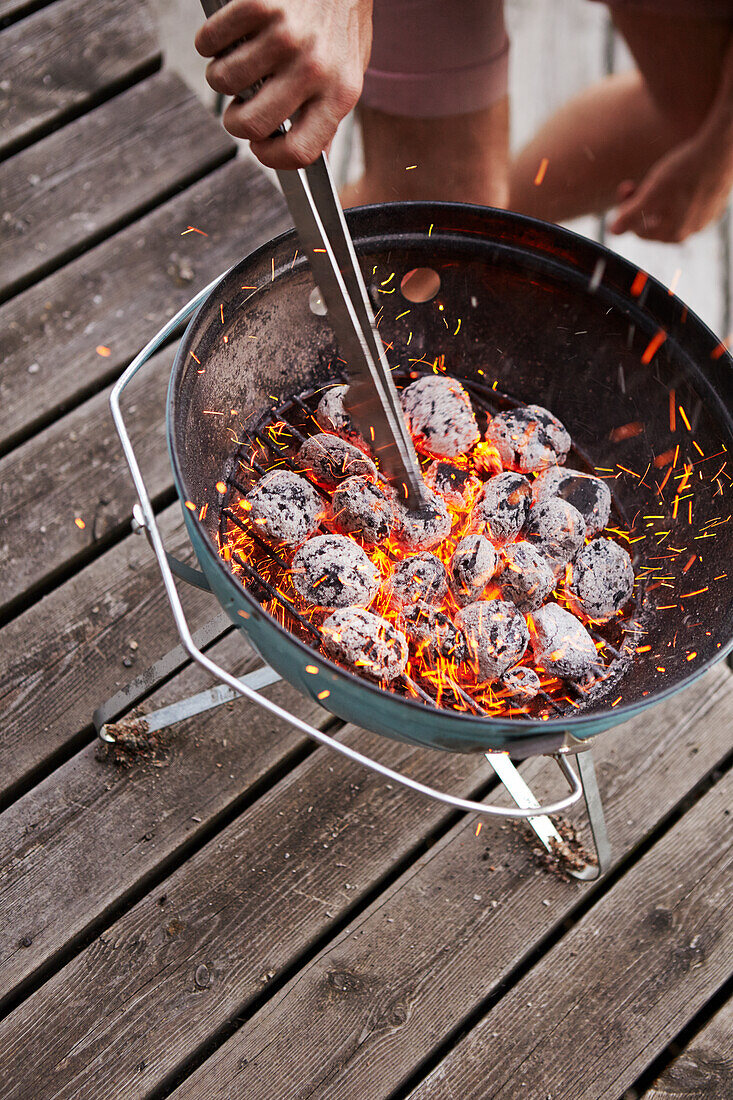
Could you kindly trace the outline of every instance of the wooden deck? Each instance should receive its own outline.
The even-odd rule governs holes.
[[[91,712],[177,643],[151,550],[129,530],[134,495],[106,404],[111,383],[150,335],[207,280],[288,225],[282,202],[264,174],[234,155],[236,147],[177,77],[165,72],[145,3],[0,0],[0,495],[0,1097],[16,1100],[240,1098],[244,1100],[518,1100],[666,1100],[685,1095],[717,1100],[733,1096],[731,760],[733,677],[723,662],[675,699],[600,737],[594,751],[614,855],[610,873],[597,884],[567,882],[541,868],[524,827],[488,820],[477,837],[475,820],[384,782],[242,702],[181,723],[142,758],[99,752]],[[517,143],[559,102],[624,58],[601,6],[573,0],[513,0],[509,13],[514,41],[512,83]],[[722,336],[730,329],[728,217],[680,247],[624,239],[614,247],[669,282],[679,268],[678,293]],[[486,760],[411,749],[347,726],[281,683],[266,693],[301,717],[415,777],[466,797],[498,796]],[[134,437],[170,550],[189,554],[168,463],[162,410],[173,346],[160,351],[130,395]],[[149,710],[210,686],[202,672],[185,664],[143,700]],[[212,643],[211,654],[238,674],[259,663],[241,636],[228,628]],[[539,796],[558,792],[556,769],[537,758],[521,768]],[[183,592],[190,623],[199,629],[219,611],[210,595]],[[348,134],[336,148],[342,173],[355,170]],[[585,218],[581,231],[601,237],[602,224]]]

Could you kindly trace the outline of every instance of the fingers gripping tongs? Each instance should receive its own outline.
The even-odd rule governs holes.
[[[405,421],[353,245],[326,158],[323,152],[312,165],[298,170],[278,170],[277,175],[304,253],[308,258],[347,372],[350,383],[343,404],[378,461],[381,474],[396,488],[400,498],[410,510],[417,510],[425,502],[426,492],[411,439]],[[201,0],[207,16],[223,6],[226,0]],[[254,88],[243,93],[243,100],[256,92]]]
[[[425,490],[415,453],[368,297],[366,288],[325,155],[321,154],[312,166],[294,171],[278,171],[278,177],[303,249],[309,260],[343,358],[350,383],[344,401],[345,407],[379,462],[380,472],[394,485],[407,508],[416,509],[425,501]]]

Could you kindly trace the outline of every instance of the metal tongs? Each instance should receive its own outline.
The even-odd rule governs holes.
[[[378,460],[380,472],[395,488],[408,510],[418,510],[426,503],[426,490],[376,323],[353,244],[325,154],[322,153],[312,165],[298,170],[278,170],[277,175],[304,253],[308,259],[346,368],[349,384],[344,401],[345,408]],[[208,17],[226,4],[228,0],[200,0]],[[246,100],[258,91],[260,84],[242,92],[238,98]],[[287,131],[283,125],[278,131],[283,134]]]

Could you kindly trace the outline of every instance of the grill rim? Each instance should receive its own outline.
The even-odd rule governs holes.
[[[306,661],[317,661],[355,693],[368,693],[378,700],[386,696],[400,707],[407,707],[404,724],[432,712],[458,722],[467,730],[494,730],[507,745],[543,735],[547,737],[567,731],[582,741],[625,721],[688,687],[733,650],[733,636],[721,641],[721,647],[687,674],[668,686],[652,690],[647,698],[591,710],[549,718],[496,718],[428,707],[419,700],[395,694],[335,663],[319,649],[311,647],[279,623],[230,571],[197,514],[184,506],[188,498],[178,452],[175,406],[180,376],[189,354],[189,345],[197,323],[226,284],[237,279],[243,268],[273,253],[279,246],[298,243],[295,230],[286,231],[265,243],[234,265],[195,311],[182,335],[171,370],[166,403],[166,435],[174,481],[194,551],[207,578],[209,569],[213,569],[231,595],[232,606],[241,600],[264,624],[297,649]],[[520,227],[551,238],[566,250],[555,262],[573,266],[580,277],[587,278],[587,271],[578,264],[578,254],[584,251],[613,265],[633,279],[639,269],[613,251],[570,230],[509,211],[457,203],[411,202],[358,207],[346,213],[358,252],[368,248],[377,235],[373,229],[359,237],[360,222],[391,216],[406,208],[425,211],[425,225],[443,211],[447,217],[461,212],[474,222],[482,212],[510,228]],[[709,355],[720,345],[720,340],[694,312],[650,274],[644,304],[646,311],[636,302],[620,297],[626,312],[648,328],[652,320],[648,314],[649,298],[654,299],[654,322],[660,324],[668,316],[669,334],[674,337],[680,322],[673,309],[683,307],[695,324],[695,336],[700,352]],[[701,375],[709,400],[725,410],[723,398],[708,375]],[[245,625],[215,593],[234,623],[259,650]],[[727,349],[714,364],[718,369],[727,368],[733,378],[733,359]],[[479,227],[465,232],[488,239]],[[284,678],[300,689],[293,677],[283,673]],[[416,235],[408,232],[400,237],[405,241]],[[307,263],[301,256],[297,268]],[[410,743],[425,743],[410,738]]]

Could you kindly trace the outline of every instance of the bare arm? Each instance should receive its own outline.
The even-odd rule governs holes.
[[[695,133],[672,148],[653,165],[636,186],[630,181],[620,184],[618,194],[619,206],[610,230],[617,234],[631,230],[641,237],[665,241],[680,242],[723,214],[733,183],[733,33],[726,50],[717,91],[708,113]]]

